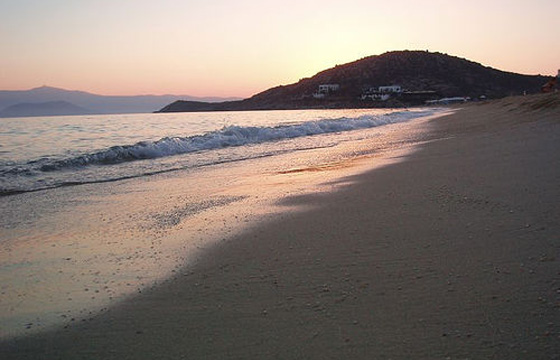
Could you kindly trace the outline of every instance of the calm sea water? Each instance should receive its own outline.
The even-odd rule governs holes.
[[[145,114],[15,118],[0,119],[0,196],[63,186],[110,181],[171,171],[267,156],[306,149],[334,146],[341,141],[358,139],[363,136],[358,130],[407,121],[414,118],[433,114],[437,109],[414,109],[406,110],[382,109],[362,110],[320,110]]]

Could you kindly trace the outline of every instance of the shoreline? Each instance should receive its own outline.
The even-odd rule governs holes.
[[[6,339],[70,326],[96,315],[172,276],[211,246],[282,212],[299,210],[275,205],[276,200],[295,195],[333,191],[337,185],[320,185],[330,179],[334,181],[344,174],[352,174],[401,159],[385,159],[388,152],[398,151],[402,156],[422,140],[424,125],[431,117],[424,117],[408,122],[372,128],[355,133],[342,133],[337,136],[339,143],[334,146],[312,148],[274,156],[221,164],[108,183],[94,183],[27,193],[5,198],[0,207],[3,214],[2,270],[0,274],[3,310],[0,315],[0,338]]]
[[[2,358],[194,358],[216,359],[231,358],[449,358],[549,359],[560,354],[559,274],[560,216],[558,181],[560,177],[560,106],[531,109],[542,97],[506,99],[487,104],[469,106],[452,115],[433,120],[429,141],[402,161],[365,173],[332,181],[333,192],[295,195],[283,199],[279,205],[303,209],[285,212],[204,251],[194,265],[183,269],[173,278],[79,325],[1,342]]]

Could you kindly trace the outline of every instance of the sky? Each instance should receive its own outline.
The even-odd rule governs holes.
[[[106,95],[168,94],[247,97],[274,86],[289,84],[336,65],[394,50],[430,50],[465,58],[502,70],[528,74],[555,75],[560,67],[560,0],[471,0],[467,1],[413,0],[277,0],[0,0],[0,90],[23,90],[45,85]]]

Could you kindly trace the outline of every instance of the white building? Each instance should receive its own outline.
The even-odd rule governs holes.
[[[370,100],[381,101],[385,101],[389,99],[391,95],[387,93],[386,94],[382,94],[377,92],[373,93],[371,93],[362,95],[361,98],[363,100],[372,99]]]
[[[316,99],[320,99],[324,98],[329,94],[337,91],[341,88],[339,84],[322,84],[318,86],[318,90],[314,93],[313,92],[313,97]]]
[[[318,93],[326,93],[335,92],[339,90],[340,86],[339,84],[323,84],[318,86]]]
[[[390,86],[380,86],[376,88],[372,87],[367,90],[362,94],[361,99],[364,100],[370,99],[376,101],[385,101],[389,99],[392,95],[396,95],[402,93],[402,89],[400,85],[392,85]]]
[[[381,93],[401,93],[402,91],[402,90],[401,86],[397,85],[393,85],[389,86],[381,86],[378,88],[378,92]]]

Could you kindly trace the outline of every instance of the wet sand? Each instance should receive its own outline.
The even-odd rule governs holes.
[[[556,95],[514,98],[481,105],[470,105],[452,115],[433,120],[430,141],[404,160],[357,176],[339,178],[330,193],[306,194],[283,199],[281,205],[300,211],[287,211],[206,250],[194,265],[180,269],[175,277],[96,316],[64,328],[5,341],[0,344],[1,359],[325,359],[552,359],[560,356],[560,97]]]

